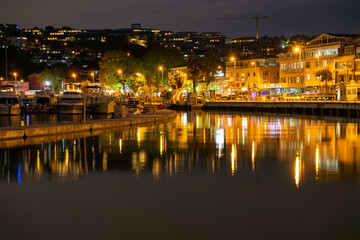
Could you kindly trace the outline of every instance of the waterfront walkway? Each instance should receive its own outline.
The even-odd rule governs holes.
[[[360,103],[354,102],[325,102],[327,101],[319,102],[303,102],[299,101],[289,102],[260,102],[250,101],[236,102],[234,101],[222,102],[206,102],[204,107],[207,109],[220,110],[236,110],[243,111],[262,112],[285,113],[295,114],[299,113],[303,114],[316,115],[340,116],[353,117],[360,118]]]
[[[159,110],[154,114],[149,114],[133,115],[127,118],[119,119],[113,119],[95,120],[87,121],[84,123],[67,123],[45,124],[28,126],[0,127],[0,146],[1,148],[7,145],[5,140],[17,139],[23,141],[27,141],[32,138],[49,138],[51,135],[53,139],[58,139],[60,135],[79,133],[88,133],[84,136],[89,136],[94,135],[100,131],[108,129],[123,128],[145,124],[154,124],[168,121],[176,116],[176,112],[171,110]]]

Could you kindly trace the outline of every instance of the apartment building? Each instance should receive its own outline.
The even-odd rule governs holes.
[[[265,59],[260,58],[258,59],[254,59],[240,60],[236,61],[233,57],[231,60],[226,63],[226,75],[229,79],[227,88],[234,92],[244,92],[275,89],[279,80],[279,75],[277,63],[275,58]]]
[[[359,57],[360,51],[358,45],[360,35],[342,34],[323,34],[308,42],[303,46],[294,46],[290,52],[278,54],[278,61],[280,72],[280,80],[279,84],[281,93],[294,94],[314,95],[325,94],[332,96],[336,96],[338,100],[344,94],[346,90],[341,91],[341,85],[346,85],[360,80],[360,71],[357,76],[355,69],[357,60]],[[331,81],[322,81],[321,77],[316,76],[316,71],[326,68],[329,69],[333,76]]]

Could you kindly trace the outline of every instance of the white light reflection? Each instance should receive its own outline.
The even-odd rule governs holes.
[[[216,129],[215,132],[215,140],[216,146],[218,149],[218,158],[221,158],[222,151],[224,147],[224,140],[225,142],[224,137],[225,139],[224,133],[224,129]]]

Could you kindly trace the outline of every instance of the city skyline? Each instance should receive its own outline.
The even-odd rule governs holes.
[[[141,23],[144,28],[154,28],[172,31],[220,32],[231,38],[243,36],[255,36],[255,21],[248,19],[232,20],[228,18],[244,18],[258,16],[269,16],[267,20],[260,20],[259,27],[259,36],[274,36],[279,35],[289,36],[298,34],[317,35],[324,33],[356,33],[360,31],[360,15],[355,13],[360,6],[360,2],[355,0],[342,1],[338,0],[327,1],[323,0],[315,2],[308,0],[298,2],[277,0],[269,2],[262,0],[256,2],[227,0],[223,1],[203,1],[192,2],[185,0],[180,2],[168,1],[158,1],[150,3],[142,0],[116,2],[111,0],[106,0],[99,6],[96,1],[86,1],[81,0],[71,4],[66,0],[59,6],[54,7],[54,2],[40,0],[29,2],[21,0],[12,2],[3,0],[0,3],[0,22],[18,24],[20,28],[31,28],[36,26],[42,28],[48,25],[56,27],[68,26],[81,29],[129,28],[131,23]]]

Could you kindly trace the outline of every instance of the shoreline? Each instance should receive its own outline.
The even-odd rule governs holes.
[[[257,112],[261,113],[266,112],[272,113],[293,114],[293,115],[300,114],[307,115],[328,116],[354,118],[360,118],[360,103],[344,102],[206,102],[202,109],[211,110],[231,110],[247,112]]]
[[[26,126],[6,127],[0,127],[0,141],[2,146],[4,140],[17,140],[21,139],[23,142],[28,140],[31,138],[41,138],[49,136],[60,135],[75,133],[90,133],[90,135],[95,135],[91,133],[93,133],[108,129],[120,128],[128,128],[133,126],[137,126],[143,124],[155,124],[159,122],[168,121],[176,116],[176,111],[170,110],[158,110],[156,115],[151,114],[137,115],[122,119],[114,119],[94,120],[88,121],[84,123],[66,123],[46,124]]]

